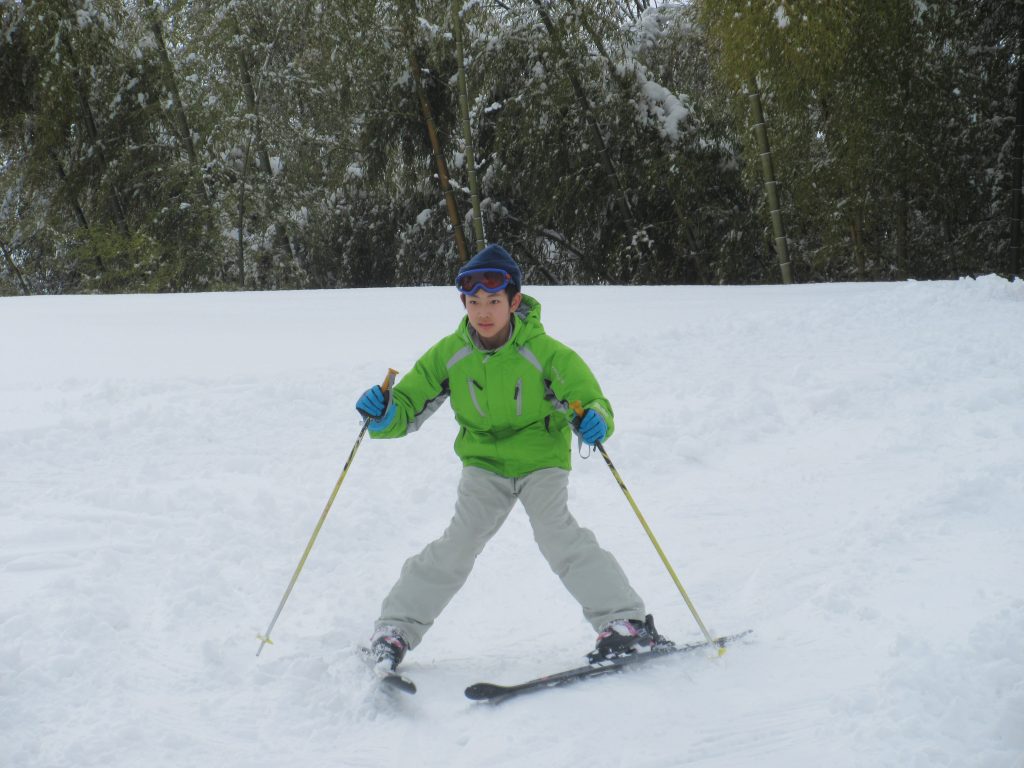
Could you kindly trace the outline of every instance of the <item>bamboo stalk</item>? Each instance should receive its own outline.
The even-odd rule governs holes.
[[[1022,191],[1024,163],[1024,60],[1018,59],[1018,77],[1016,99],[1016,112],[1012,164],[1011,227],[1011,270],[1013,275],[1022,275],[1021,247],[1022,235]],[[1021,45],[1024,49],[1024,40]]]
[[[784,284],[792,284],[792,267],[789,255],[777,188],[777,184],[760,94],[755,79],[750,80],[750,94],[749,99],[754,121],[753,129],[758,143],[765,189],[773,231],[774,243],[782,278]]]
[[[481,208],[479,181],[476,171],[474,147],[469,112],[469,102],[467,80],[465,70],[465,57],[464,34],[462,19],[462,0],[452,0],[452,7],[457,51],[458,69],[458,96],[463,134],[467,177],[471,193],[471,202],[473,213],[473,230],[475,238],[476,251],[482,250],[486,245]]]
[[[11,255],[8,249],[0,242],[0,250],[3,254],[4,260],[15,275],[21,287],[22,291],[25,296],[31,295],[31,292],[23,274]]]
[[[411,46],[408,55],[409,63],[422,116],[426,127],[438,173],[439,182],[446,205],[460,259],[464,262],[469,258],[457,204],[450,183],[450,178],[445,158],[441,146],[432,110],[422,87],[420,68]]]
[[[594,109],[579,77],[570,67],[565,72],[590,131],[592,140],[598,149],[602,167],[614,190],[614,200],[621,216],[631,231],[636,232],[638,228],[632,208],[607,144],[593,113]],[[540,0],[533,0],[544,27],[566,61],[570,60],[561,35],[550,14],[547,5]]]

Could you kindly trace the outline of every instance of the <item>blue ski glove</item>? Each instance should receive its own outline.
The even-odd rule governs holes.
[[[604,419],[600,414],[593,410],[587,410],[581,419],[579,425],[578,430],[580,438],[588,445],[593,445],[599,442],[603,442],[608,430],[607,425]]]
[[[357,411],[366,418],[374,419],[378,419],[384,414],[388,399],[379,385],[376,385],[365,391],[358,400],[356,406]]]
[[[361,415],[369,419],[368,429],[371,433],[386,430],[393,420],[396,412],[396,406],[384,392],[378,384],[364,392],[357,402],[356,409]]]
[[[379,419],[371,419],[368,424],[368,429],[372,434],[386,430],[390,425],[394,419],[396,412],[396,406],[392,401],[385,412]]]

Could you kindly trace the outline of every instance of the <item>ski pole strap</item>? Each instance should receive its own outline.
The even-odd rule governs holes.
[[[587,453],[583,454],[583,439],[579,432],[579,427],[582,421],[583,416],[585,412],[580,401],[577,400],[570,403],[569,407],[576,415],[571,421],[571,426],[577,437],[577,451],[581,458],[586,459],[592,455],[589,444]]]

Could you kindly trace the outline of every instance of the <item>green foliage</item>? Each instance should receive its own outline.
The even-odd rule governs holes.
[[[95,226],[81,231],[79,240],[71,245],[69,250],[74,271],[79,277],[79,283],[83,292],[114,293],[135,290],[146,290],[146,286],[151,283],[159,259],[155,242],[141,234],[126,236],[113,227]]]
[[[1011,134],[1005,121],[1013,114],[1011,95],[1022,26],[1022,3],[925,3],[883,0],[827,4],[796,0],[701,0],[700,17],[719,44],[719,81],[739,94],[754,78],[767,98],[767,119],[786,204],[785,214],[796,249],[801,279],[887,278],[893,276],[942,277],[1006,269],[998,257],[1006,230],[1009,187],[992,176],[1007,173],[998,153]],[[758,168],[748,162],[747,174],[751,184]],[[997,227],[990,226],[995,211],[1001,212]]]
[[[1013,97],[1020,64],[1022,3],[812,2],[808,0],[697,0],[691,3],[517,0],[502,3],[441,0],[351,0],[341,3],[229,0],[223,3],[123,3],[112,0],[32,0],[2,4],[0,57],[0,293],[252,289],[447,283],[459,260],[410,68],[414,60],[452,177],[464,232],[472,242],[465,139],[459,117],[453,13],[462,12],[472,140],[487,238],[511,247],[532,282],[729,283],[774,281],[777,274],[746,98],[753,81],[763,96],[797,280],[945,276],[1007,269]]]

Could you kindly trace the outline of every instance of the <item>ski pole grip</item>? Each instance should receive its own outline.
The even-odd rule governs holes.
[[[394,385],[398,372],[398,371],[390,367],[381,388],[385,393]]]
[[[585,411],[580,400],[576,400],[569,403],[569,408],[576,414],[571,420],[571,422],[574,432],[578,432],[579,427],[582,421]]]

